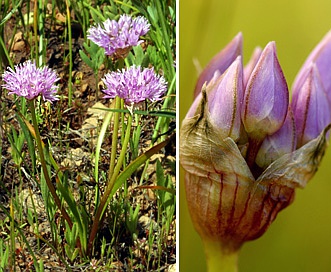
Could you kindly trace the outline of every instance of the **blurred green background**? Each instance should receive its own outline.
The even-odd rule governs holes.
[[[209,0],[180,0],[179,5],[180,47],[180,121],[183,119],[192,101],[192,96],[198,73],[192,60],[197,59],[202,67],[241,30],[244,37],[244,64],[248,61],[254,48],[258,45],[263,47],[271,40],[276,41],[278,56],[290,88],[298,70],[312,49],[331,28],[331,1],[311,0],[290,1],[286,0],[269,1],[255,0]],[[265,234],[259,239],[245,244],[241,251],[239,261],[239,271],[269,272],[278,271],[286,272],[325,271],[331,271],[331,147],[329,147],[318,172],[304,190],[297,190],[296,198],[293,204],[279,214],[276,220]],[[183,182],[183,172],[181,169],[180,192],[180,229],[179,242],[180,254],[179,258],[180,266],[180,272],[193,271],[206,271],[205,259],[200,239],[194,230],[190,220],[186,204]]]

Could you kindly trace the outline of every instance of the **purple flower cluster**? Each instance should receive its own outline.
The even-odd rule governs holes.
[[[153,68],[145,68],[143,69],[139,66],[131,66],[130,68],[120,70],[106,74],[102,81],[106,84],[106,88],[103,92],[106,94],[104,98],[114,98],[117,96],[125,100],[125,105],[132,106],[141,102],[147,99],[153,102],[161,99],[161,97],[165,92],[167,88],[167,84],[165,80],[162,76],[155,74]]]
[[[29,100],[35,99],[37,96],[41,95],[44,101],[50,101],[50,102],[58,100],[56,93],[58,88],[55,84],[59,79],[54,71],[49,68],[45,66],[43,67],[37,68],[35,63],[29,60],[24,63],[15,66],[15,71],[10,68],[4,72],[3,77],[3,81],[6,83],[2,86],[10,91],[9,94],[15,94],[24,97]]]
[[[106,55],[111,55],[119,51],[123,51],[123,49],[130,48],[139,44],[143,41],[138,39],[149,31],[150,25],[145,17],[139,16],[133,19],[131,16],[125,14],[121,15],[118,21],[114,20],[107,19],[103,24],[95,27],[91,27],[88,31],[88,38],[95,43],[101,47],[105,49]]]
[[[215,56],[200,75],[195,91],[196,98],[182,123],[180,139],[180,161],[185,171],[185,186],[188,206],[194,226],[207,246],[210,242],[215,250],[218,246],[226,255],[238,251],[244,242],[258,238],[264,233],[280,211],[292,203],[296,188],[303,188],[316,172],[325,152],[331,123],[331,33],[329,32],[312,52],[298,73],[292,89],[293,97],[290,102],[287,83],[278,59],[275,42],[268,43],[264,49],[257,48],[246,66],[242,65],[242,35],[238,34],[219,54]]]
[[[200,76],[195,91],[196,99],[186,117],[190,118],[194,116],[203,96],[201,89],[206,89],[208,109],[212,123],[217,127],[222,138],[230,137],[235,141],[246,146],[245,158],[250,168],[255,164],[264,169],[276,159],[299,148],[318,136],[331,121],[331,88],[329,71],[331,59],[331,31],[324,38],[308,58],[298,74],[293,87],[293,98],[290,104],[287,83],[277,57],[275,42],[269,42],[263,50],[257,47],[249,63],[243,68],[242,61],[242,34],[238,34],[223,50],[211,60]]]

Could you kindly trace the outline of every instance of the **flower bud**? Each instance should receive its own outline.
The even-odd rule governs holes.
[[[219,74],[223,74],[224,72],[239,55],[242,55],[242,34],[238,33],[230,43],[221,51],[215,56],[212,59],[205,68],[200,75],[197,82],[194,93],[195,98],[201,91],[202,87],[207,81],[207,85],[217,70]]]
[[[296,135],[296,131],[294,118],[292,110],[289,107],[288,111],[287,116],[283,125],[277,132],[265,138],[258,152],[256,159],[256,164],[262,169],[266,169],[271,163],[279,158],[285,154],[290,153],[296,149],[297,140]]]
[[[326,126],[331,123],[331,113],[330,102],[325,92],[316,64],[311,64],[308,68],[306,73],[306,78],[301,80],[303,83],[300,89],[297,89],[297,93],[296,102],[294,106],[294,113],[297,131],[298,147],[303,145],[313,139],[317,137]]]
[[[325,91],[328,96],[331,102],[331,75],[330,71],[331,55],[331,31],[329,31],[323,38],[310,54],[303,65],[296,77],[292,87],[293,93],[293,98],[292,100],[293,106],[296,102],[297,96],[299,91],[306,80],[309,69],[311,63],[315,63],[321,78],[321,82],[324,87]]]
[[[243,98],[243,104],[240,103],[240,89],[243,84],[241,57],[237,58],[221,76],[216,73],[209,84],[204,84],[201,91],[183,122],[180,134],[179,156],[181,164],[185,171],[185,185],[187,201],[193,224],[206,245],[213,244],[212,248],[222,249],[223,256],[238,251],[244,242],[260,237],[275,219],[278,213],[293,201],[296,188],[304,187],[317,170],[327,146],[326,135],[331,127],[331,106],[324,91],[317,65],[311,65],[297,92],[297,101],[294,108],[289,106],[288,87],[278,61],[274,42],[270,42],[258,58],[252,57],[252,64],[257,60],[252,73],[248,65],[246,72],[249,77]],[[240,109],[242,124],[240,129],[238,109]],[[298,130],[298,138],[296,138],[296,126]]]
[[[207,87],[207,93],[208,109],[210,116],[211,125],[219,130],[220,136],[222,138],[230,137],[236,141],[240,135],[241,121],[240,112],[243,96],[243,81],[241,56],[238,56],[237,58],[217,81],[213,84],[209,84]]]
[[[268,135],[275,133],[283,124],[287,113],[289,98],[287,84],[285,79],[276,54],[275,42],[270,42],[263,51],[260,58],[253,71],[248,81],[245,92],[244,100],[244,104],[242,108],[242,120],[246,131],[251,138],[261,141]]]
[[[254,50],[252,55],[249,61],[244,68],[244,87],[246,87],[248,80],[260,57],[262,52],[262,50],[260,47],[256,47]]]

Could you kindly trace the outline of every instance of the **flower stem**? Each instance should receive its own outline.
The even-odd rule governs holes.
[[[38,43],[38,35],[35,34],[38,33],[38,5],[37,0],[35,0],[34,3],[34,21],[33,28],[35,35],[35,51],[36,57],[35,55],[36,64],[37,68],[39,65],[39,60]]]
[[[60,200],[57,194],[56,195],[56,190],[50,178],[47,168],[46,161],[44,156],[44,152],[37,121],[36,119],[35,108],[35,100],[28,100],[29,107],[31,112],[32,120],[35,132],[35,136],[37,144],[37,147],[39,152],[40,160],[42,167],[47,186],[55,202],[63,217],[67,222],[71,230],[73,224],[68,214],[62,205]]]
[[[256,157],[261,146],[263,142],[263,138],[262,140],[260,140],[249,138],[249,143],[246,157],[246,161],[249,168],[250,168],[253,175],[256,179],[259,175],[260,174],[260,170],[255,163]]]
[[[106,189],[100,201],[100,204],[97,209],[93,222],[89,238],[87,250],[87,255],[90,255],[92,252],[93,243],[98,230],[99,226],[101,223],[102,219],[101,219],[109,200],[109,197],[118,175],[125,157],[127,148],[131,134],[132,116],[130,113],[128,116],[127,124],[127,128],[125,133],[125,137],[123,142],[122,149],[112,175],[108,180]],[[116,133],[115,130],[114,133]]]
[[[71,107],[72,103],[72,70],[73,66],[72,53],[72,47],[73,49],[72,42],[72,38],[71,19],[71,15],[69,7],[69,1],[67,0],[65,1],[66,5],[66,15],[67,19],[68,37],[69,53],[68,58],[69,56],[69,66],[68,91],[68,106]],[[98,95],[98,90],[97,88],[96,94]]]
[[[217,241],[206,241],[206,240],[202,242],[204,242],[204,246],[206,257],[208,272],[237,272],[238,270],[238,251],[227,251],[223,249],[221,244]]]
[[[108,180],[110,180],[112,176],[114,171],[116,155],[117,151],[118,135],[119,122],[119,118],[120,112],[115,112],[114,115],[114,122],[113,129],[112,142],[111,153],[109,169],[108,174]],[[115,99],[115,109],[120,109],[120,107],[121,99],[117,96]]]

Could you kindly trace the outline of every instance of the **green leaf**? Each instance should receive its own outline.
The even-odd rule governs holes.
[[[79,50],[79,52],[80,56],[85,63],[90,67],[93,69],[93,64],[90,58],[85,54],[83,50]],[[84,42],[84,46],[85,48],[85,44]]]
[[[157,11],[155,7],[149,6],[148,5],[147,10],[149,15],[152,21],[152,23],[156,25],[157,24],[158,24],[159,19]]]
[[[138,46],[134,46],[133,49],[135,56],[135,63],[137,66],[142,64],[143,59],[144,57],[144,53],[142,48],[139,44]]]
[[[7,21],[11,18],[11,17],[21,5],[22,4],[22,0],[21,0],[18,2],[17,3],[10,12],[8,12],[6,16],[1,20],[0,25],[1,26]]]
[[[157,193],[159,197],[161,204],[162,209],[166,212],[167,218],[172,217],[173,214],[175,209],[174,206],[174,201],[175,195],[165,190],[158,190]],[[166,188],[173,189],[174,189],[170,175],[164,176],[164,171],[161,164],[159,160],[157,160],[156,165],[157,186],[162,186]]]
[[[88,3],[84,1],[83,4],[85,6],[89,8],[90,10],[91,17],[92,17],[94,22],[97,23],[101,23],[107,19],[103,16],[103,15],[101,11],[99,6],[98,5],[96,9],[94,8]]]
[[[132,152],[132,159],[134,159],[138,157],[139,145],[141,133],[141,127],[139,124],[134,130],[132,136],[132,138],[130,140],[130,144]]]
[[[174,136],[171,136],[171,137],[160,143],[151,148],[143,154],[139,156],[136,160],[132,161],[118,177],[113,187],[109,198],[114,195],[114,194],[122,185],[125,181],[127,179],[133,174],[133,172],[137,170],[139,166],[146,162],[150,157],[158,152],[162,148],[168,144]]]
[[[25,138],[27,142],[29,154],[31,159],[32,167],[32,172],[35,173],[36,165],[36,155],[35,146],[31,135],[28,128],[25,123],[22,119],[19,114],[16,114],[16,117],[24,134]]]
[[[106,134],[107,129],[109,124],[110,124],[113,114],[113,112],[108,112],[105,116],[99,134],[97,141],[95,153],[95,159],[94,178],[97,183],[99,179],[99,170],[98,165],[99,167],[100,152],[103,141]]]
[[[133,110],[133,114],[144,115],[155,116],[169,118],[176,118],[176,112],[174,111],[163,110],[153,111],[149,111]],[[129,110],[125,109],[104,108],[103,108],[95,107],[95,109],[102,110],[110,112],[114,112],[129,113]]]
[[[90,46],[88,43],[84,42],[83,46],[90,57],[87,56],[84,51],[80,50],[79,52],[80,56],[85,63],[96,73],[98,72],[99,68],[103,62],[105,58],[105,50],[101,47],[92,42],[90,42]]]
[[[61,182],[57,182],[57,187],[63,197],[67,203],[71,212],[74,215],[75,221],[78,225],[79,230],[79,234],[81,245],[83,252],[87,251],[86,250],[87,242],[87,223],[82,217],[82,213],[78,210],[78,206],[79,207],[75,201],[75,200],[70,191],[67,187],[66,189]]]

